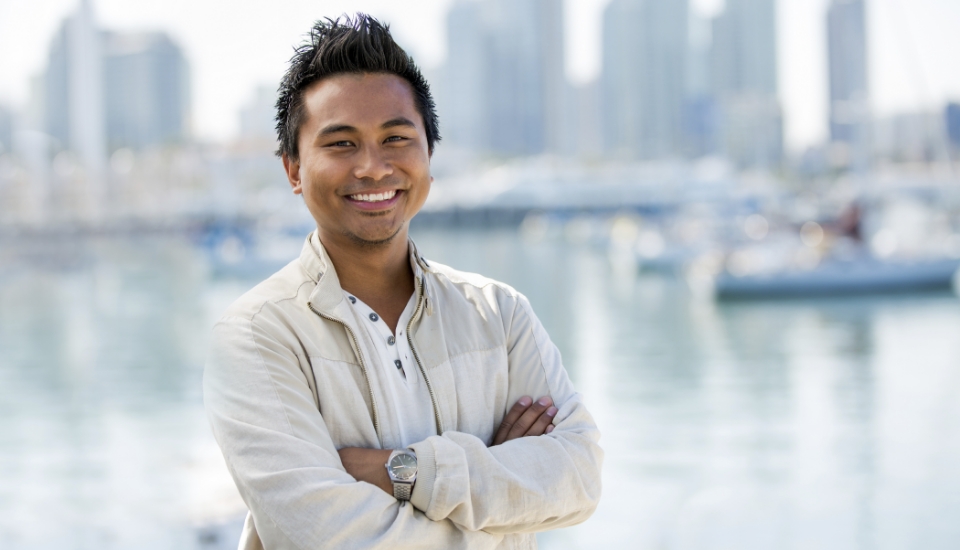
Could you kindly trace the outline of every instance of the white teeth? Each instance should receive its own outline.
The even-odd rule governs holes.
[[[368,202],[378,202],[392,199],[396,194],[396,189],[382,193],[372,194],[361,194],[349,195],[352,200]]]

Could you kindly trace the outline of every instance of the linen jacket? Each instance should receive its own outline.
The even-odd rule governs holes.
[[[560,355],[523,295],[507,285],[424,260],[410,242],[418,305],[405,333],[432,398],[437,434],[409,446],[418,455],[418,477],[409,503],[401,502],[371,484],[356,481],[343,467],[336,449],[344,447],[387,448],[397,437],[379,368],[371,363],[372,343],[344,320],[350,317],[335,270],[315,232],[308,237],[300,257],[238,299],[215,325],[204,375],[204,399],[207,413],[227,466],[249,511],[240,543],[240,549],[399,548],[536,548],[535,532],[577,524],[591,515],[600,497],[603,452],[598,445],[599,431],[562,366]],[[552,433],[489,446],[506,412],[523,395],[552,397],[558,409]]]

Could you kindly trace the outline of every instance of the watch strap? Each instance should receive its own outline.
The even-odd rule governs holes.
[[[412,484],[394,481],[393,486],[394,497],[398,500],[402,500],[406,501],[410,500],[411,496],[412,488]]]

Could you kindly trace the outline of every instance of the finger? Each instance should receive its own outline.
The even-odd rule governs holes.
[[[547,427],[552,425],[553,419],[557,412],[557,408],[552,406],[551,406],[541,415],[527,431],[523,436],[536,436],[543,435],[546,431]]]
[[[555,425],[551,424],[547,426],[544,433],[547,434],[552,433],[550,432],[554,431]]]
[[[506,439],[508,441],[525,435],[530,428],[545,411],[553,404],[552,399],[548,396],[543,396],[531,405],[520,417],[513,425],[508,432]]]
[[[523,396],[516,402],[502,421],[494,438],[493,445],[497,445],[503,443],[507,438],[507,434],[521,416],[533,403],[533,399],[529,396]]]

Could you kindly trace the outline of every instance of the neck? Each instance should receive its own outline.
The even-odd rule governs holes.
[[[395,330],[396,324],[414,289],[414,277],[409,259],[407,229],[405,226],[401,231],[386,243],[375,244],[359,243],[343,238],[336,238],[319,231],[319,237],[336,271],[341,286],[344,290],[360,299],[378,313],[391,328]]]

